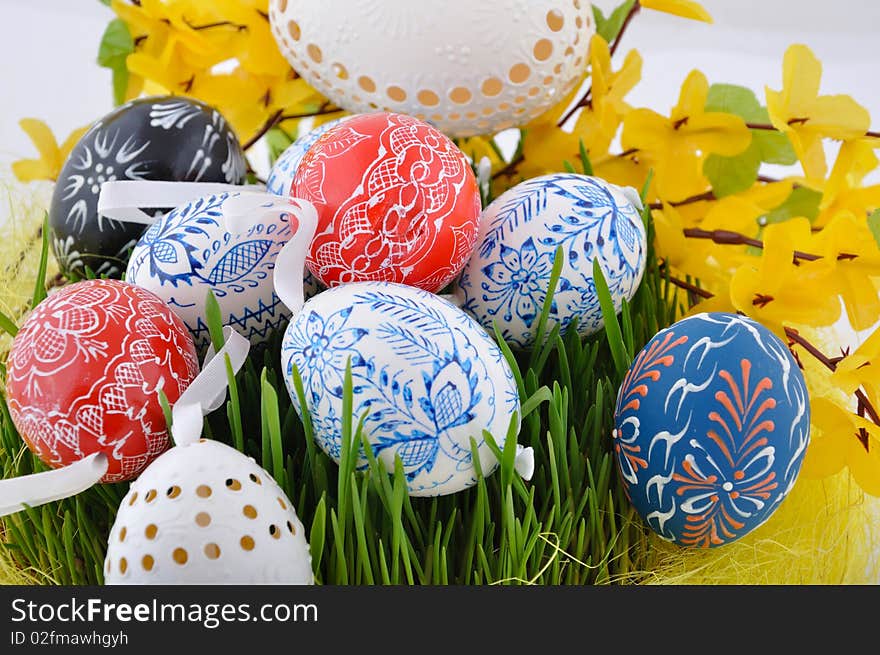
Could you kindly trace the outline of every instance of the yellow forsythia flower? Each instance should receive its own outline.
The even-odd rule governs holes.
[[[783,324],[798,324],[814,326],[832,325],[840,316],[841,308],[838,289],[831,274],[837,262],[833,259],[824,258],[812,261],[795,261],[794,251],[810,252],[812,241],[811,226],[807,218],[796,218],[768,226],[763,233],[763,248],[760,258],[754,258],[737,269],[730,282],[731,300],[738,310],[767,326],[781,336],[784,332]]]
[[[682,17],[705,22],[712,23],[712,17],[700,4],[692,0],[641,0],[640,3],[642,7]]]
[[[678,102],[668,118],[650,109],[635,109],[626,114],[621,141],[624,150],[635,149],[651,153],[656,160],[657,189],[660,197],[667,201],[676,201],[704,191],[709,185],[702,172],[702,162],[711,153],[727,156],[737,155],[747,148],[751,141],[751,132],[740,117],[722,112],[704,112],[709,86],[705,75],[696,70],[691,72],[682,86]]]
[[[868,494],[880,497],[880,428],[875,424],[841,407],[839,402],[834,402],[824,397],[813,397],[811,401],[811,422],[814,428],[803,464],[802,472],[806,477],[823,478],[834,474],[847,467],[860,487]]]
[[[783,88],[778,92],[765,87],[768,110],[772,124],[779,130],[787,134],[802,165],[807,179],[813,181],[821,181],[825,176],[827,168],[822,141],[823,137],[845,140],[864,136],[870,125],[870,114],[851,97],[846,95],[819,96],[822,67],[819,61],[806,45],[792,45],[785,52],[783,67]]]
[[[814,226],[821,227],[828,223],[831,218],[841,211],[849,211],[856,215],[866,213],[880,207],[880,184],[861,186],[865,176],[875,170],[880,162],[874,153],[872,145],[867,138],[843,142],[830,175],[824,185],[822,199],[820,203],[820,214],[814,222]]]
[[[59,146],[52,132],[45,122],[34,118],[26,118],[19,121],[19,125],[28,135],[40,155],[39,159],[27,159],[15,161],[12,165],[13,172],[19,180],[25,182],[35,180],[56,180],[70,152],[88,128],[87,126],[76,129],[67,137],[63,143]]]

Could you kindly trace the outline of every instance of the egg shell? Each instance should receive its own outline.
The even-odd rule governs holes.
[[[537,177],[516,185],[494,200],[482,214],[477,244],[457,283],[455,291],[465,309],[491,332],[496,321],[503,336],[512,346],[522,349],[534,346],[538,321],[549,287],[556,249],[561,245],[565,258],[548,320],[547,333],[559,322],[563,335],[576,318],[578,332],[585,337],[602,328],[603,320],[593,277],[593,261],[598,258],[616,310],[620,311],[623,300],[633,298],[644,273],[647,248],[645,227],[633,199],[638,198],[633,189],[622,189],[597,177],[561,173]]]
[[[352,117],[322,135],[302,158],[293,185],[294,196],[310,201],[318,210],[318,226],[306,263],[310,271],[326,286],[359,281],[379,281],[403,283],[436,292],[452,281],[470,255],[476,239],[481,203],[477,181],[466,157],[448,138],[426,123],[408,116],[380,112]]]
[[[655,335],[635,358],[618,393],[613,440],[615,457],[626,492],[645,522],[663,538],[688,547],[716,547],[737,540],[767,521],[795,484],[809,440],[810,414],[808,391],[800,368],[783,342],[767,328],[741,315],[704,312],[684,319]]]
[[[465,0],[429,4],[407,0],[336,0],[332,3],[305,0],[270,0],[269,7],[270,24],[278,46],[294,70],[334,103],[352,112],[366,112],[378,108],[412,115],[431,122],[444,132],[457,137],[495,132],[527,122],[563,99],[581,80],[588,64],[588,46],[594,31],[591,2],[580,0],[486,0],[476,3]]]
[[[310,147],[316,142],[318,138],[337,125],[345,121],[350,116],[345,116],[338,119],[332,120],[310,130],[298,138],[279,155],[273,164],[266,182],[267,191],[274,194],[284,196],[289,195],[294,177],[302,159]]]
[[[343,386],[347,362],[351,362],[353,386],[353,414],[357,419],[366,413],[363,435],[387,470],[393,471],[395,454],[400,456],[412,496],[437,496],[456,492],[477,483],[469,439],[477,443],[482,471],[488,476],[498,464],[482,433],[486,430],[502,443],[514,413],[519,411],[519,398],[513,374],[497,345],[476,322],[445,299],[408,286],[389,283],[353,283],[329,289],[307,302],[287,328],[282,345],[281,359],[289,392],[299,415],[303,413],[293,383],[293,365],[300,373],[317,444],[338,463],[342,448]],[[369,463],[362,451],[357,465],[363,469]]]
[[[121,503],[109,536],[104,572],[106,585],[128,584],[313,584],[311,558],[304,528],[289,499],[273,478],[251,458],[217,441],[203,439],[191,444],[175,446],[152,463],[132,485]]]
[[[82,274],[86,265],[98,275],[119,277],[125,267],[129,252],[145,229],[141,224],[116,221],[99,215],[97,211],[100,189],[103,182],[119,180],[155,180],[244,184],[246,171],[245,157],[236,136],[222,115],[204,103],[181,96],[138,98],[117,108],[96,122],[72,149],[60,173],[54,190],[49,212],[53,251],[62,271]]]
[[[274,291],[273,274],[276,257],[297,227],[295,218],[281,208],[239,235],[227,231],[224,219],[225,208],[231,205],[240,193],[223,193],[200,198],[178,208],[161,218],[148,229],[133,249],[125,279],[151,291],[163,299],[184,322],[193,335],[198,350],[204,351],[210,343],[205,310],[208,291],[212,291],[220,307],[223,324],[231,326],[253,344],[265,342],[291,315]]]
[[[12,343],[7,362],[6,396],[12,420],[25,442],[47,465],[57,468],[70,464],[98,451],[108,456],[108,470],[102,482],[114,482],[133,479],[170,444],[158,393],[161,388],[172,405],[197,375],[199,368],[192,339],[183,322],[153,293],[123,281],[94,279],[67,285],[50,295],[30,313]]]

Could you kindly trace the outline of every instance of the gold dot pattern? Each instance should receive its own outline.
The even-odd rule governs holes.
[[[497,78],[489,78],[482,83],[482,94],[488,97],[494,97],[500,94],[503,89],[503,82]]]
[[[199,485],[196,490],[196,495],[202,498],[207,498],[211,496],[212,492],[211,487],[207,485]]]
[[[546,17],[546,21],[549,28],[554,32],[560,32],[564,26],[564,15],[558,10],[554,9],[554,10],[549,11]]]
[[[144,534],[147,539],[152,540],[156,537],[158,531],[158,527],[154,524],[148,524],[145,529]]]
[[[119,541],[122,542],[125,540],[127,534],[127,530],[125,526],[123,526],[120,531],[119,534]]]
[[[277,526],[273,524],[269,526],[269,534],[275,539],[279,539],[281,534],[281,532],[277,527]]]
[[[248,535],[244,535],[240,540],[240,545],[242,549],[246,551],[250,551],[254,549],[255,543],[252,537]]]
[[[301,34],[301,30],[297,22],[291,20],[288,23],[288,32],[294,41],[299,41]]]
[[[142,567],[145,571],[151,571],[154,565],[154,559],[150,554],[144,555],[141,561]]]
[[[551,40],[545,38],[538,41],[534,46],[533,53],[536,60],[541,61],[546,61],[552,56],[553,50],[553,45]]]
[[[245,505],[242,511],[243,511],[244,516],[250,519],[256,519],[258,515],[257,510],[251,505]]]
[[[177,498],[181,493],[181,488],[176,485],[169,488],[166,492],[167,497],[171,499]]]
[[[334,63],[332,67],[335,74],[338,78],[342,80],[346,80],[349,78],[349,74],[347,68],[343,65],[339,63]]]
[[[236,479],[230,478],[225,481],[226,487],[232,491],[239,491],[242,487],[240,482]]]
[[[472,97],[472,94],[470,90],[464,87],[456,87],[450,91],[449,96],[452,101],[457,104],[465,104],[471,101]]]
[[[186,564],[188,560],[188,554],[186,550],[179,547],[174,549],[173,554],[173,559],[177,564],[182,565]]]
[[[281,497],[277,497],[277,501],[283,510],[287,510],[287,506],[288,507],[286,503]]]
[[[419,91],[417,95],[419,102],[423,105],[431,107],[435,106],[439,104],[439,96],[435,92],[431,90],[424,89]]]
[[[287,521],[287,525],[288,531],[293,535],[297,534],[296,533],[295,528],[292,522],[291,521]]]
[[[219,558],[221,553],[220,547],[215,543],[207,543],[204,548],[204,553],[207,558],[213,560]]]
[[[262,484],[261,479],[256,475],[252,473],[250,474],[249,475],[249,479],[253,482],[258,485]]]
[[[515,84],[521,84],[528,80],[531,74],[531,69],[526,63],[519,63],[510,68],[509,75],[508,75],[511,82]]]
[[[146,503],[150,503],[154,501],[157,495],[157,491],[154,489],[152,489],[147,492],[145,499]]]
[[[368,93],[372,93],[376,91],[376,85],[372,78],[365,76],[361,76],[358,80],[359,87]]]
[[[204,512],[200,512],[196,515],[195,520],[196,524],[201,527],[207,527],[211,522],[211,517],[208,513]]]
[[[321,49],[317,45],[313,44],[309,44],[306,49],[307,53],[312,60],[316,63],[321,63],[323,59],[323,54]]]
[[[119,565],[119,569],[121,574],[125,574],[128,568],[128,563],[126,558],[122,557],[120,560]]]
[[[129,502],[129,506],[133,506],[135,503],[138,497],[138,492],[134,492]]]
[[[386,91],[387,95],[392,101],[399,102],[403,102],[407,99],[407,95],[404,89],[398,86],[389,86]]]

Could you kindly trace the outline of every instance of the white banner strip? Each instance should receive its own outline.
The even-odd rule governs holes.
[[[76,462],[58,469],[0,481],[0,517],[24,510],[25,506],[35,507],[75,495],[89,488],[100,481],[108,469],[108,458],[102,453],[94,453]]]
[[[182,445],[194,442],[199,439],[203,426],[203,416],[221,405],[225,397],[228,384],[226,365],[227,354],[233,370],[236,374],[243,365],[249,352],[250,344],[248,340],[230,327],[225,327],[224,332],[225,344],[218,353],[206,361],[201,371],[178,399],[172,409],[172,437],[176,445]]]
[[[306,200],[295,198],[286,198],[291,212],[297,219],[300,227],[277,255],[274,272],[274,285],[275,293],[292,314],[296,315],[301,309],[304,303],[303,279],[305,271],[305,261],[316,230],[318,217],[316,208]]]
[[[102,183],[98,201],[98,214],[119,221],[150,225],[158,219],[142,210],[146,209],[160,209],[175,208],[207,195],[248,191],[266,191],[262,185],[237,185],[218,183],[184,182],[141,180],[119,180]]]

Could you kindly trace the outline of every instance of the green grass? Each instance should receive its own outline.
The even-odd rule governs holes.
[[[545,304],[540,329],[544,345],[529,352],[513,352],[502,340],[500,344],[515,373],[523,408],[520,430],[511,429],[496,452],[499,468],[462,493],[430,499],[408,497],[402,466],[387,474],[361,436],[361,423],[352,414],[350,369],[343,394],[349,420],[343,421],[342,460],[338,466],[315,445],[308,415],[301,422],[285,389],[279,358],[281,333],[264,346],[253,349],[241,372],[231,375],[227,404],[206,418],[205,434],[246,452],[270,472],[289,496],[308,531],[317,582],[325,584],[607,584],[644,569],[648,546],[647,532],[623,493],[613,462],[610,437],[616,392],[631,358],[658,330],[672,322],[675,299],[670,285],[660,277],[652,251],[640,289],[617,317],[608,315],[610,304],[604,280],[597,281],[608,328],[586,339],[545,329],[550,303]],[[17,565],[42,571],[55,584],[101,584],[106,539],[127,484],[99,485],[76,497],[22,512],[3,519],[5,545]],[[0,402],[0,468],[5,479],[46,469],[27,449],[12,424],[5,402]],[[535,448],[535,474],[527,483],[513,470],[516,442]],[[208,314],[215,344],[222,336],[216,307]],[[367,472],[356,472],[357,452],[362,444],[370,463]],[[37,283],[34,298],[39,301],[46,289]],[[302,396],[302,382],[294,376],[295,389]],[[13,327],[10,320],[0,317],[0,326]],[[647,212],[649,244],[654,240]],[[553,287],[562,261],[557,257]]]

